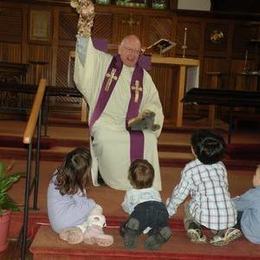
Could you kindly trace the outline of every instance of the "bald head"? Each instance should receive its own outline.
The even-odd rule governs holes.
[[[133,45],[131,44],[135,45],[139,45],[140,49],[141,47],[141,43],[139,38],[137,38],[139,37],[133,34],[129,35],[128,35],[123,38],[120,44],[121,45],[129,44]]]
[[[123,63],[127,66],[132,67],[134,67],[138,60],[140,54],[141,48],[141,44],[140,40],[137,36],[132,34],[125,37],[124,37],[119,46],[118,51],[119,54]]]

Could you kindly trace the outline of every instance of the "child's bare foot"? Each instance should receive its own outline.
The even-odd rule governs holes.
[[[71,228],[67,228],[61,231],[59,234],[60,239],[61,239],[69,243],[70,244],[77,244],[82,242],[83,240],[83,233],[79,227],[69,227]]]

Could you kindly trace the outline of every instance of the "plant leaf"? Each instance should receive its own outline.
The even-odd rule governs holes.
[[[4,195],[3,201],[1,201],[0,207],[1,211],[5,209],[13,211],[18,211],[20,210],[16,202],[15,202],[7,193],[5,197]]]
[[[0,177],[4,176],[5,174],[6,168],[4,163],[0,161]]]

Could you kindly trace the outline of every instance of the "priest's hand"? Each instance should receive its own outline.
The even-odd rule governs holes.
[[[155,113],[149,110],[145,110],[137,117],[129,120],[128,125],[129,128],[134,131],[138,131],[147,129],[153,131],[160,129],[160,125],[156,124],[154,124],[155,114]]]
[[[76,9],[76,10],[79,14],[78,27],[78,35],[82,37],[90,37],[91,33],[91,30],[93,26],[93,22],[95,14],[94,9],[94,4],[89,0],[71,0],[71,6]]]

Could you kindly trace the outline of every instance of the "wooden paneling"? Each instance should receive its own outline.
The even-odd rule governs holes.
[[[59,19],[59,40],[62,41],[75,41],[75,37],[77,33],[77,29],[78,15],[75,13],[60,12]]]
[[[176,31],[176,40],[177,44],[176,49],[176,53],[178,56],[182,56],[183,52],[182,45],[183,47],[184,41],[184,36],[185,28],[187,28],[187,41],[186,43],[187,47],[186,52],[186,56],[199,56],[200,52],[200,50],[203,46],[203,43],[201,42],[202,36],[202,24],[200,20],[201,19],[187,18],[189,17],[182,18],[178,17]]]
[[[182,48],[184,36],[184,29],[187,28],[187,42],[186,57],[192,57],[200,60],[200,86],[206,87],[210,84],[207,72],[220,72],[226,75],[222,84],[223,88],[237,89],[236,76],[244,70],[245,49],[248,48],[248,69],[259,69],[259,53],[256,49],[257,45],[248,45],[250,39],[260,39],[260,23],[256,22],[260,17],[240,17],[228,15],[219,16],[209,13],[193,12],[174,10],[178,1],[173,1],[170,10],[158,10],[146,8],[119,7],[114,5],[96,5],[96,13],[92,35],[97,38],[104,38],[115,47],[125,35],[133,33],[139,36],[144,48],[161,38],[167,38],[176,42],[177,46],[166,55],[181,57],[183,53]],[[47,78],[49,84],[66,87],[68,86],[67,79],[69,52],[75,48],[75,43],[77,30],[78,14],[69,5],[69,1],[32,1],[23,2],[15,1],[0,1],[0,61],[23,63],[34,61],[47,62],[47,65],[36,66],[31,64],[27,77],[27,83],[34,83],[36,71]],[[154,65],[151,71],[152,76],[158,89],[163,105],[166,120],[170,121],[174,114],[172,107],[175,94],[177,73],[175,69],[162,65]],[[51,40],[45,42],[31,41],[29,36],[30,24],[29,14],[31,9],[47,10],[51,11]],[[223,33],[223,39],[213,43],[211,38],[214,31]],[[249,88],[256,86],[253,80]],[[60,104],[64,100],[55,100]]]
[[[60,47],[58,50],[57,57],[57,65],[58,63],[57,69],[56,86],[63,87],[73,87],[68,84],[68,79],[69,59],[69,54],[71,50],[71,48],[64,47]],[[75,98],[62,96],[60,97],[56,97],[55,100],[55,104],[58,105],[62,105],[66,104],[66,106],[71,105],[69,106],[74,105],[80,107],[81,103],[81,99],[77,98]]]
[[[38,82],[41,77],[45,77],[47,80],[47,85],[50,84],[51,80],[52,62],[52,55],[51,46],[41,45],[32,44],[28,46],[28,58],[27,63],[31,65],[30,66],[28,73],[28,79],[29,83],[36,84],[38,84]],[[36,63],[38,62],[39,64]]]
[[[235,58],[244,58],[245,52],[247,48],[248,52],[248,58],[253,58],[254,54],[255,54],[254,49],[255,46],[252,44],[250,44],[250,40],[253,39],[258,39],[258,25],[254,26],[250,26],[249,24],[241,23],[236,23],[234,26],[234,32],[232,44],[232,56]]]
[[[113,15],[111,14],[103,13],[105,14],[99,13],[97,13],[95,17],[94,24],[92,32],[94,37],[98,38],[107,39],[111,44],[112,40],[112,36],[113,32],[112,28],[113,20]]]
[[[20,63],[22,62],[21,57],[22,57],[22,53],[21,44],[10,43],[0,42],[0,60],[3,61],[16,63]]]
[[[213,72],[220,72],[222,75],[220,77],[219,87],[222,88],[228,88],[232,89],[232,85],[230,85],[229,78],[229,64],[227,59],[225,58],[205,58],[204,60],[203,69],[204,67],[203,73],[203,77],[202,81],[201,86],[205,88],[211,88],[212,80],[211,82],[212,79],[210,75],[208,75],[208,73]]]
[[[174,91],[177,87],[177,84],[176,86],[178,80],[176,79],[177,75],[177,71],[176,67],[172,67],[165,65],[159,64],[155,64],[150,72],[154,82],[158,90],[161,102],[162,102],[163,109],[165,116],[165,118],[171,118],[173,113],[172,108],[172,100],[174,100]]]
[[[57,66],[56,85],[59,86],[64,87],[68,87],[67,77],[68,73],[69,56],[69,52],[72,50],[70,48],[62,47],[61,46],[58,50],[57,57],[57,62],[58,66]]]
[[[256,90],[257,88],[257,82],[258,76],[253,76],[255,75],[249,76],[243,75],[242,72],[244,71],[245,61],[241,59],[233,59],[231,63],[231,84],[233,89],[240,90]],[[256,66],[255,62],[253,60],[249,60],[247,64],[247,67],[251,70],[255,70]]]
[[[146,33],[146,37],[144,43],[144,44],[148,46],[157,41],[161,38],[165,38],[174,41],[174,36],[173,38],[174,32],[174,24],[172,19],[171,18],[153,17],[147,17],[145,23],[146,21],[146,29],[147,27]]]
[[[231,21],[210,21],[206,23],[204,43],[205,45],[204,55],[211,56],[220,56],[224,57],[228,55],[228,37],[230,37],[230,33],[229,22]],[[223,39],[215,42],[212,41],[212,37],[214,33],[218,33],[223,34]]]
[[[20,42],[22,39],[22,9],[16,8],[12,8],[0,7],[0,41],[11,42]]]
[[[129,14],[116,14],[114,15],[113,24],[113,43],[118,44],[119,44],[123,37],[124,38],[126,35],[131,34],[136,34],[143,42],[144,38],[143,36],[144,34],[144,29],[143,31],[144,26],[143,21],[143,16],[131,13]]]

